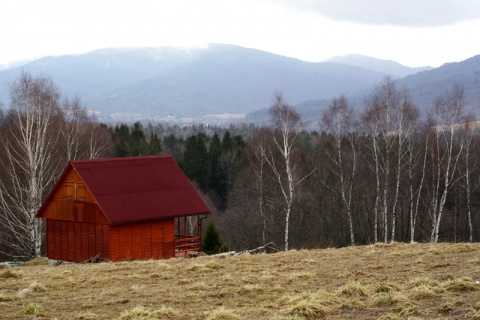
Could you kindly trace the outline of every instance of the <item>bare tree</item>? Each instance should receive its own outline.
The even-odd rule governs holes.
[[[415,105],[411,101],[408,96],[406,89],[400,92],[396,92],[397,97],[392,109],[392,119],[393,133],[389,133],[396,138],[396,160],[395,191],[392,208],[392,217],[391,240],[395,242],[395,236],[397,216],[397,207],[399,200],[400,185],[404,171],[404,167],[408,159],[408,149],[407,144],[412,138],[419,112]]]
[[[409,223],[410,227],[409,234],[411,243],[415,242],[415,231],[420,202],[426,174],[427,157],[429,142],[429,136],[427,130],[423,137],[424,146],[423,151],[418,149],[418,144],[421,140],[417,142],[413,133],[408,139],[407,145],[408,153],[407,167],[408,177],[409,199]],[[418,170],[421,170],[421,177],[417,185],[414,178],[417,176]],[[419,167],[421,159],[421,169]]]
[[[65,148],[66,158],[69,160],[78,159],[82,157],[80,147],[80,138],[81,132],[83,128],[83,124],[88,120],[87,113],[86,109],[82,108],[79,96],[74,98],[71,102],[68,98],[64,98],[62,111],[64,112],[64,119],[61,134],[65,144]]]
[[[300,183],[308,177],[313,171],[304,175],[298,166],[298,162],[295,162],[293,157],[298,135],[304,127],[304,125],[299,114],[295,111],[293,107],[287,104],[281,94],[277,92],[273,105],[269,110],[273,125],[273,140],[278,152],[279,151],[282,161],[276,160],[271,150],[267,153],[266,149],[264,152],[265,159],[273,171],[276,182],[277,181],[284,199],[285,228],[284,231],[285,251],[289,250],[289,227],[290,217],[293,210],[293,205],[296,194],[296,189]]]
[[[462,144],[464,147],[462,166],[460,174],[463,181],[462,186],[465,192],[468,229],[469,232],[468,237],[470,243],[473,242],[473,232],[472,209],[472,194],[478,185],[474,185],[472,178],[474,174],[478,169],[478,159],[474,152],[478,146],[475,137],[477,129],[473,117],[469,116],[466,119],[462,127],[461,134]]]
[[[435,137],[435,148],[433,149],[434,171],[432,187],[430,199],[430,214],[432,222],[430,241],[434,243],[438,242],[441,220],[448,194],[455,180],[455,174],[458,162],[462,152],[463,144],[457,142],[456,138],[459,125],[462,121],[462,111],[464,107],[464,90],[456,84],[451,90],[447,90],[444,96],[436,100],[433,117],[434,119],[435,128],[433,128]]]
[[[339,184],[339,192],[342,205],[345,209],[349,225],[350,241],[351,245],[355,244],[353,221],[352,214],[352,207],[353,189],[357,167],[357,146],[355,130],[355,116],[353,108],[350,107],[345,96],[343,94],[338,98],[334,98],[329,107],[323,115],[322,120],[323,125],[333,140],[334,152],[325,151],[333,164],[333,174],[337,177]],[[343,145],[344,140],[348,146],[346,151]]]
[[[395,237],[399,196],[402,179],[402,174],[406,165],[408,152],[407,143],[413,132],[418,115],[418,111],[409,98],[406,90],[398,91],[390,78],[386,77],[382,83],[374,91],[372,96],[366,102],[366,108],[363,114],[363,121],[372,144],[367,147],[372,150],[372,158],[371,165],[376,177],[376,197],[374,206],[375,214],[375,242],[377,238],[377,216],[381,223],[384,243],[390,240],[394,241]]]
[[[366,108],[362,116],[363,125],[365,126],[365,134],[369,137],[366,141],[370,140],[370,143],[367,144],[367,148],[369,148],[373,156],[373,164],[367,157],[367,162],[370,168],[375,173],[375,198],[373,206],[374,213],[374,217],[373,221],[374,225],[374,243],[378,243],[378,238],[380,218],[379,212],[380,192],[381,180],[380,173],[380,159],[379,140],[378,136],[380,131],[380,121],[381,111],[375,97],[370,108]]]
[[[253,172],[254,180],[251,186],[253,193],[255,194],[259,212],[262,220],[262,243],[264,246],[267,242],[268,234],[268,212],[267,203],[269,199],[267,194],[268,184],[267,180],[268,176],[267,166],[268,166],[265,152],[267,143],[266,141],[267,137],[270,133],[267,128],[263,128],[254,134],[251,144],[250,150],[247,154],[250,167]]]
[[[8,115],[9,129],[6,135],[1,137],[5,156],[1,164],[5,175],[0,184],[0,210],[2,215],[0,223],[12,238],[8,239],[1,239],[17,256],[26,257],[39,256],[41,252],[42,238],[44,231],[44,226],[42,221],[34,217],[40,207],[44,197],[54,181],[62,164],[58,159],[55,145],[60,137],[56,128],[61,114],[59,107],[59,93],[51,80],[44,77],[33,78],[28,73],[23,73],[17,82],[12,85],[11,92],[11,108]]]

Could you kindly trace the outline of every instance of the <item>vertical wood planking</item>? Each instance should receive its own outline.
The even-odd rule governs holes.
[[[102,242],[103,248],[103,252],[102,257],[105,258],[109,258],[110,256],[110,246],[109,241],[110,237],[109,235],[111,227],[108,225],[102,225],[102,235],[103,239]]]
[[[175,240],[175,228],[174,219],[172,218],[173,219],[163,220],[164,230],[164,245],[163,258],[170,258],[175,256],[174,242]]]
[[[152,251],[152,223],[146,223],[142,225],[142,231],[143,241],[144,255],[145,259],[151,259],[153,258]]]
[[[78,262],[81,261],[82,257],[82,229],[81,222],[74,222],[75,237],[74,252],[74,261]]]
[[[121,241],[121,261],[133,258],[133,251],[132,247],[133,245],[132,226],[130,225],[122,225],[120,229]]]
[[[109,246],[110,252],[110,260],[115,261],[121,261],[121,254],[120,249],[121,245],[120,228],[119,226],[112,226],[110,229],[110,248]]]

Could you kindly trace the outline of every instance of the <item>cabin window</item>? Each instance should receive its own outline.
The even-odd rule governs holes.
[[[75,200],[84,201],[86,196],[85,185],[81,183],[70,182],[65,184],[65,198],[68,200]]]

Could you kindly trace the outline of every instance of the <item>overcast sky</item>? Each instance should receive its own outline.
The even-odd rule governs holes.
[[[108,0],[2,0],[0,4],[0,64],[26,59],[52,55],[83,53],[97,49],[110,47],[161,46],[193,46],[209,43],[225,43],[263,50],[308,61],[321,61],[334,56],[352,53],[366,55],[382,59],[394,60],[411,67],[430,65],[435,67],[447,62],[461,61],[480,53],[480,42],[478,36],[480,29],[480,1],[470,0],[258,0],[173,0],[169,1],[157,0],[112,1]]]

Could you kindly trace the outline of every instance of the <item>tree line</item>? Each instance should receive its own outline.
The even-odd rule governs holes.
[[[171,153],[209,205],[222,236],[231,249],[239,250],[261,246],[271,241],[288,248],[310,248],[364,244],[395,241],[477,241],[480,236],[480,220],[478,216],[480,204],[479,144],[478,125],[471,116],[462,114],[466,103],[462,88],[455,86],[440,96],[430,108],[427,116],[421,117],[417,106],[410,100],[407,90],[398,88],[388,77],[365,98],[362,108],[354,109],[344,95],[332,99],[329,108],[319,115],[319,131],[307,130],[308,125],[280,93],[276,94],[270,110],[270,126],[245,125],[222,128],[203,125],[185,126],[141,123],[108,125],[100,123],[86,109],[79,98],[70,99],[63,97],[50,79],[23,73],[11,87],[11,105],[6,111],[0,110],[0,255],[21,258],[42,255],[45,225],[33,217],[69,160]]]
[[[345,96],[334,98],[328,108],[319,118],[320,133],[304,131],[305,124],[292,106],[279,94],[270,110],[273,125],[258,129],[253,135],[245,154],[246,164],[231,194],[230,205],[224,213],[218,215],[221,228],[234,248],[254,247],[272,241],[285,247],[306,248],[363,244],[397,241],[409,242],[478,241],[480,229],[479,123],[463,112],[466,103],[462,87],[454,86],[436,99],[423,121],[417,107],[410,99],[405,89],[398,89],[390,78],[386,78],[364,101],[363,109],[357,110],[352,107]]]

